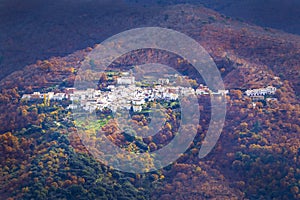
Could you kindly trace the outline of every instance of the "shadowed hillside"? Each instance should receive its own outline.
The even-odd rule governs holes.
[[[157,16],[158,10],[163,9],[161,4],[165,1],[147,1],[147,5],[143,7],[144,1],[85,1],[81,0],[75,1],[49,1],[45,0],[41,1],[36,0],[24,1],[17,0],[9,1],[7,0],[0,3],[0,71],[1,69],[0,80],[4,77],[15,70],[22,69],[25,65],[34,63],[38,59],[42,60],[54,56],[61,56],[66,55],[80,49],[93,45],[114,34],[130,28],[144,26],[150,23],[153,27],[159,25],[153,22],[151,18]],[[209,1],[202,0],[197,2],[234,18],[242,18],[249,22],[268,27],[276,28],[293,33],[299,33],[300,8],[299,1],[295,0],[288,1],[283,4],[279,1],[275,0],[263,1]],[[196,1],[168,1],[168,4],[185,3],[193,3]]]

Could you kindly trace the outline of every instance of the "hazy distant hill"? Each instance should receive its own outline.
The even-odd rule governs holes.
[[[119,0],[111,1],[94,1],[96,0],[85,1],[81,0],[77,1],[41,1],[35,0],[25,1],[15,0],[11,1],[8,0],[0,2],[0,71],[1,69],[0,80],[4,77],[15,70],[22,69],[25,65],[34,63],[37,59],[46,59],[52,56],[62,56],[95,44],[112,35],[121,31],[135,27],[144,26],[150,23],[155,26],[151,18],[159,12],[161,5],[183,3],[202,4],[234,18],[243,18],[247,21],[263,26],[276,28],[293,33],[300,33],[300,10],[299,1],[293,0],[283,2],[279,0],[275,0],[261,1],[257,0],[241,1],[234,0],[220,1],[215,0],[209,1],[205,0],[195,1],[173,0],[175,1],[141,0],[131,0],[123,1]],[[144,2],[147,2],[147,6],[143,6]],[[129,21],[129,18],[134,20]]]
[[[173,0],[169,1],[153,0],[127,0],[127,2],[144,4],[149,6],[154,4],[165,5],[169,5],[181,3],[196,4],[201,4],[207,7],[215,10],[228,16],[235,18],[242,19],[248,22],[253,23],[260,26],[274,28],[288,32],[296,34],[300,34],[300,1],[296,0],[280,1],[282,0],[245,0],[241,1],[237,0],[222,0],[224,1],[216,0]]]

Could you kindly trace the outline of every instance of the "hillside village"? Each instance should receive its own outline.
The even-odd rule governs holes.
[[[117,78],[116,84],[107,86],[106,90],[98,90],[93,88],[89,88],[85,90],[79,90],[75,88],[67,88],[62,92],[55,93],[51,92],[45,93],[35,92],[31,94],[24,94],[22,97],[23,100],[29,100],[42,99],[50,101],[63,101],[65,98],[73,102],[66,108],[71,109],[82,109],[91,112],[98,110],[102,111],[105,109],[109,109],[113,112],[115,112],[119,109],[132,110],[135,112],[141,112],[146,103],[157,100],[170,101],[176,101],[181,97],[192,95],[230,95],[229,90],[219,90],[216,92],[211,91],[207,86],[200,84],[198,88],[194,89],[189,86],[178,86],[172,82],[167,78],[161,78],[152,83],[152,85],[145,87],[137,86],[135,79],[135,77],[128,73],[123,73],[122,76]],[[267,94],[268,96],[267,100],[278,100],[272,97],[276,91],[276,87],[270,86],[265,87],[267,88],[249,89],[244,92],[244,96],[250,97],[254,101],[263,100]]]

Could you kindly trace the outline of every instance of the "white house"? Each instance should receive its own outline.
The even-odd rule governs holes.
[[[114,91],[115,87],[114,85],[109,85],[106,87],[112,91]]]
[[[145,100],[142,98],[136,98],[132,100],[132,104],[135,105],[141,105],[145,103]]]
[[[85,93],[88,99],[89,98],[90,100],[90,98],[94,98],[95,96],[95,89],[89,88],[85,91],[87,92]]]
[[[54,95],[54,92],[49,92],[48,91],[47,96],[49,99],[50,100],[52,100]]]
[[[273,101],[278,101],[278,99],[276,98],[266,98],[267,103],[268,102]]]
[[[78,105],[74,104],[70,104],[67,108],[68,109],[72,109],[70,110],[74,109],[77,109],[78,107]]]
[[[210,93],[206,90],[201,88],[197,88],[199,89],[195,89],[197,90],[195,91],[197,95],[205,95]]]
[[[117,78],[117,84],[124,85],[130,85],[135,83],[135,77],[131,76],[125,76]]]
[[[66,94],[64,93],[58,93],[54,94],[52,99],[55,100],[61,101],[62,100],[65,98],[66,98]]]
[[[181,87],[180,94],[184,96],[187,96],[195,93],[194,89],[190,87]]]
[[[169,84],[169,82],[170,82],[168,78],[159,78],[158,80],[158,84],[165,85]]]
[[[264,96],[269,94],[270,95],[274,95],[276,91],[276,88],[272,86],[267,86],[269,87],[256,89],[248,90],[246,91],[245,94],[250,97],[259,96]]]
[[[177,100],[178,98],[178,94],[172,93],[168,93],[168,95],[166,97],[171,100]]]
[[[26,99],[30,100],[31,98],[31,94],[23,94],[22,99]]]
[[[39,99],[40,97],[40,99],[44,98],[44,94],[42,94],[39,92],[35,92],[31,95],[31,99]]]
[[[133,105],[132,108],[133,106],[133,111],[136,112],[141,112],[142,110],[142,106],[140,105]]]

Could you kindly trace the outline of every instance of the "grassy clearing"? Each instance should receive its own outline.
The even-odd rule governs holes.
[[[75,121],[77,127],[81,129],[90,130],[98,130],[104,126],[106,123],[107,125],[108,119],[91,120],[87,118],[83,118],[85,119],[79,119]]]

